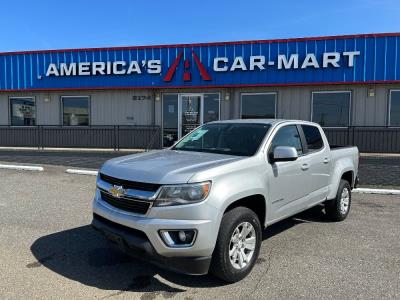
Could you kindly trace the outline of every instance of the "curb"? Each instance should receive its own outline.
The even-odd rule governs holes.
[[[0,164],[0,169],[17,170],[35,171],[44,171],[44,168],[40,166],[35,166],[17,165],[10,165]]]
[[[103,153],[119,153],[117,152],[124,153],[138,153],[143,152],[147,149],[136,148],[132,148],[122,149],[115,150],[114,148],[62,148],[46,147],[42,148],[34,147],[0,147],[0,151],[10,151],[21,152],[25,151],[42,152],[76,152]]]
[[[65,172],[69,174],[84,175],[96,176],[98,175],[98,171],[89,170],[73,169],[67,169]]]
[[[353,189],[353,192],[359,193],[372,194],[393,195],[400,195],[400,190],[390,189],[381,189],[363,188],[355,188],[357,189]]]

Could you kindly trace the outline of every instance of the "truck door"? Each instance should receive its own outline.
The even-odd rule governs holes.
[[[324,144],[321,133],[318,127],[302,123],[301,128],[303,132],[306,146],[306,157],[308,168],[306,171],[309,190],[309,197],[308,202],[311,204],[325,199],[328,193],[328,187],[330,180],[331,161],[330,160],[330,151],[328,146]]]
[[[273,137],[267,153],[269,159],[276,146],[288,146],[296,148],[299,158],[294,161],[269,163],[267,168],[271,168],[269,179],[269,189],[268,193],[270,202],[272,207],[271,214],[273,219],[280,219],[296,211],[296,206],[307,196],[309,188],[307,184],[307,179],[305,175],[304,166],[306,165],[304,153],[300,136],[297,126],[293,124],[280,127]]]

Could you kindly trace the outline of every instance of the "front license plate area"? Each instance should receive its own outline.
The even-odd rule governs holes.
[[[122,237],[116,234],[112,234],[108,233],[106,235],[107,239],[113,243],[117,244],[120,249],[125,250],[125,245],[124,241]]]

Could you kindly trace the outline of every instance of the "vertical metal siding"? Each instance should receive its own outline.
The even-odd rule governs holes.
[[[91,99],[91,125],[150,125],[153,117],[152,96],[148,91],[135,92],[134,95],[151,96],[151,99],[147,100],[132,100],[133,93],[125,91],[106,91],[102,92],[94,92],[90,93]],[[128,117],[133,118],[133,120],[128,120]]]
[[[399,47],[399,36],[366,36],[304,40],[239,42],[219,45],[215,44],[205,45],[179,45],[167,47],[157,47],[123,49],[73,50],[33,53],[0,53],[0,90],[54,89],[71,88],[89,88],[110,87],[114,88],[129,87],[174,87],[237,85],[337,83],[367,82],[380,81],[395,81],[400,80]],[[114,61],[121,60],[125,61],[136,60],[140,62],[152,59],[162,59],[162,74],[147,74],[144,69],[141,75],[122,75],[51,77],[45,76],[49,64],[54,63],[58,66],[63,62],[68,63],[75,62]],[[346,66],[346,59],[342,57],[340,68],[316,69],[311,68],[282,70],[277,70],[277,55],[282,54],[289,56],[295,53],[299,54],[300,66],[307,53],[315,53],[320,65],[323,52],[338,52],[343,53],[345,51],[360,51],[361,55],[355,58],[355,65],[352,69]],[[250,55],[264,55],[266,59],[266,70],[225,72],[213,72],[213,57],[227,56],[231,64],[235,56],[242,56],[248,65]],[[184,57],[191,59],[192,51],[196,53],[212,77],[212,81],[205,81],[201,78],[196,65],[192,60],[191,65],[192,81],[183,81],[184,63],[180,63],[171,82],[164,82],[162,78],[180,52],[184,52]],[[276,62],[274,67],[267,66],[269,60]]]
[[[391,85],[347,85],[333,86],[299,87],[268,87],[246,88],[231,90],[231,100],[233,109],[229,113],[229,118],[240,118],[239,110],[240,104],[240,93],[255,92],[259,93],[266,92],[277,92],[277,118],[307,120],[311,120],[311,105],[312,92],[317,91],[351,91],[351,126],[387,126],[388,98],[389,89],[400,89],[400,83]],[[371,87],[375,92],[375,96],[372,97],[368,96],[368,91]]]
[[[391,85],[371,85],[365,86],[361,85],[347,86],[291,87],[268,87],[229,89],[230,97],[229,101],[224,100],[224,93],[221,94],[221,119],[240,118],[240,93],[247,92],[277,92],[277,117],[297,119],[310,120],[311,114],[311,96],[313,91],[351,90],[352,94],[352,126],[387,126],[388,94],[390,89],[400,89],[400,83]],[[61,125],[61,113],[60,100],[61,96],[76,95],[86,95],[91,97],[91,125],[147,125],[152,123],[153,115],[152,100],[132,100],[132,95],[150,95],[148,90],[134,92],[124,91],[86,91],[34,92],[0,93],[0,125],[9,125],[9,113],[8,98],[14,96],[24,96],[35,97],[37,108],[37,125]],[[161,125],[161,101],[156,101],[155,112],[156,124]],[[369,97],[368,93],[369,88],[375,89],[375,97]],[[44,98],[50,98],[51,102],[44,102]],[[127,116],[133,116],[134,120],[127,120]],[[187,90],[181,89],[176,92],[184,92]]]

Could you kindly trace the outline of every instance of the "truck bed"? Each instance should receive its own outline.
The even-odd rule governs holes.
[[[346,145],[347,146],[339,145],[330,145],[330,149],[333,150],[337,150],[347,148],[351,148],[356,146]]]

